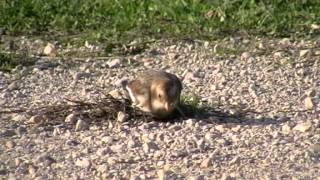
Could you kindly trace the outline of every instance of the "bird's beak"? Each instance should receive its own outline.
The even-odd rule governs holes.
[[[171,107],[170,103],[166,102],[165,105],[165,109],[166,111],[170,111]]]
[[[173,103],[166,102],[165,105],[165,110],[168,111],[172,111],[175,106],[175,104]]]

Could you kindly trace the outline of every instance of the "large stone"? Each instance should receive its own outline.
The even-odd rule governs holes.
[[[306,132],[310,130],[312,126],[312,124],[309,120],[308,122],[305,122],[297,124],[293,129],[293,130],[302,132]]]
[[[314,108],[314,104],[311,98],[312,97],[307,97],[306,99],[305,97],[304,104],[305,108],[309,110],[312,110]]]

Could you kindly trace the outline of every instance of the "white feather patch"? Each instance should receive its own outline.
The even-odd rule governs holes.
[[[135,104],[136,104],[136,99],[134,95],[133,94],[132,90],[127,86],[126,85],[126,90],[127,90],[132,102]]]

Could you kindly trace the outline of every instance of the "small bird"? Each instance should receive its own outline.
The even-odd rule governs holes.
[[[156,118],[164,118],[169,116],[176,109],[179,104],[180,100],[180,95],[182,90],[182,86],[181,82],[177,76],[173,74],[168,73],[164,71],[148,70],[139,75],[136,79],[129,82],[125,81],[123,84],[124,89],[126,90],[133,104],[142,110],[142,111],[149,112]]]

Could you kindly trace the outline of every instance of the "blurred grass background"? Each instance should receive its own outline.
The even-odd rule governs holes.
[[[76,35],[83,38],[102,42],[107,41],[130,41],[134,39],[144,37],[161,38],[165,37],[210,39],[218,37],[227,33],[242,31],[255,35],[278,36],[305,36],[314,35],[320,33],[310,28],[312,24],[320,24],[320,0],[225,0],[223,1],[215,0],[107,0],[0,0],[0,27],[5,29],[8,35],[52,35],[58,38],[67,35]]]

